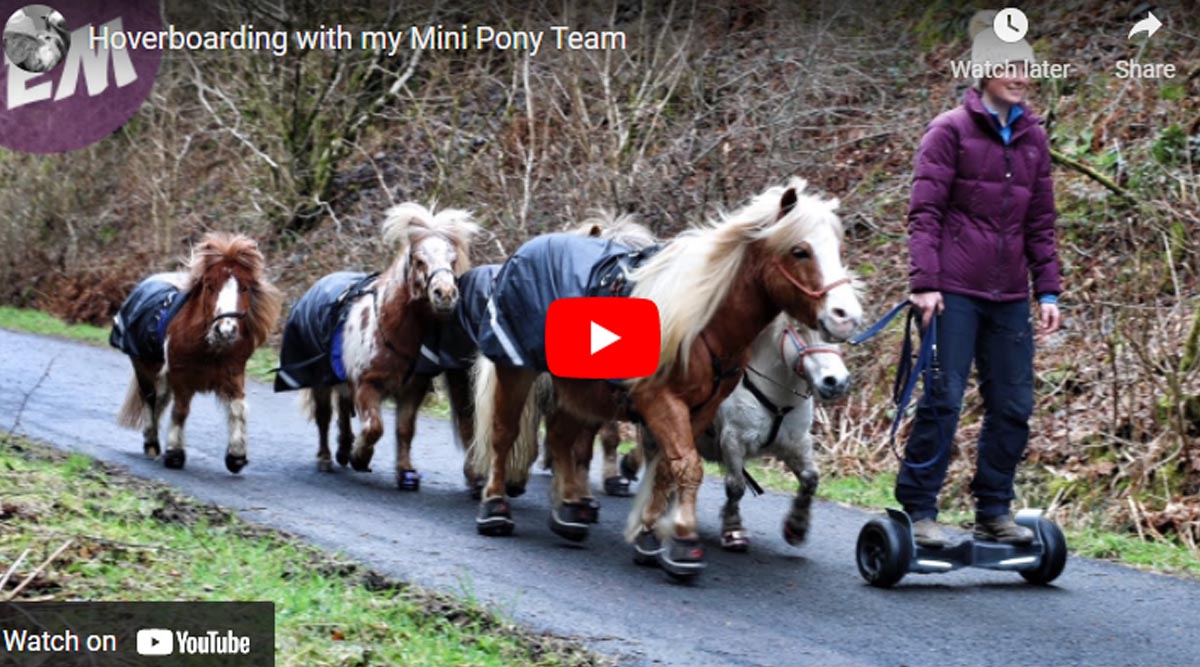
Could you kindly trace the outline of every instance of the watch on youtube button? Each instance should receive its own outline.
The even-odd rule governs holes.
[[[547,363],[551,373],[560,377],[588,379],[631,379],[652,375],[658,368],[661,342],[659,314],[656,304],[648,299],[616,297],[559,298],[551,303],[547,313],[545,334]]]

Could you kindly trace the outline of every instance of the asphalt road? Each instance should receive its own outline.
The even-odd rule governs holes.
[[[393,487],[390,432],[369,473],[315,471],[315,428],[301,417],[292,395],[275,395],[263,384],[250,387],[249,466],[237,477],[224,470],[225,420],[214,399],[198,397],[188,424],[188,468],[172,472],[141,455],[140,433],[119,429],[113,421],[130,373],[126,358],[114,351],[0,330],[0,429],[7,430],[19,416],[17,432],[126,467],[134,475],[166,481],[190,494],[234,509],[250,521],[282,528],[404,580],[457,593],[469,592],[515,620],[541,630],[576,637],[627,665],[746,666],[918,666],[922,665],[1189,666],[1200,664],[1200,584],[1075,558],[1053,588],[1032,587],[1014,574],[974,570],[907,578],[895,589],[883,592],[864,585],[855,567],[852,549],[868,513],[817,502],[810,540],[801,548],[788,547],[779,532],[789,499],[780,493],[744,500],[743,515],[756,540],[750,554],[726,554],[716,547],[721,486],[710,482],[701,491],[701,532],[709,547],[709,568],[696,586],[673,585],[659,570],[636,567],[620,535],[630,500],[602,497],[601,521],[583,547],[566,546],[546,528],[548,476],[534,476],[529,493],[513,502],[518,534],[510,538],[484,538],[475,534],[472,502],[459,479],[461,461],[445,421],[422,418],[413,452],[424,477],[420,494],[402,494]]]

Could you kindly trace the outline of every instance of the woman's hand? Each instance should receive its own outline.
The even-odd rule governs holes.
[[[1038,303],[1039,317],[1039,324],[1036,338],[1039,342],[1059,330],[1061,323],[1061,316],[1057,304],[1045,303]]]
[[[909,295],[909,301],[922,313],[922,329],[927,328],[934,314],[941,314],[944,309],[944,305],[943,298],[940,291],[913,293]]]

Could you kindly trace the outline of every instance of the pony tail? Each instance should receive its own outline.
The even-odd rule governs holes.
[[[297,391],[297,405],[301,412],[309,422],[315,421],[316,409],[316,403],[312,389],[308,388],[304,388]]]
[[[430,230],[434,224],[434,216],[430,209],[416,202],[405,202],[387,209],[382,227],[382,238],[388,246],[406,247],[410,244],[412,235],[419,230]]]
[[[526,399],[520,419],[518,435],[510,452],[507,481],[523,486],[528,482],[530,470],[539,455],[538,431],[548,406],[552,409],[554,405],[554,396],[551,375],[542,373],[538,376]]]
[[[653,493],[658,465],[661,454],[655,453],[646,464],[644,473],[628,515],[624,536],[627,542],[633,543],[643,527],[642,517],[646,508],[650,501]]]
[[[130,380],[124,401],[118,413],[117,422],[119,426],[131,429],[142,429],[146,423],[146,410],[145,402],[141,394],[140,387],[136,375],[132,375]]]
[[[490,477],[492,461],[492,434],[495,406],[495,393],[498,387],[496,370],[493,362],[481,354],[477,358],[472,371],[474,378],[474,418],[473,441],[468,448],[472,471],[476,474],[486,478]]]

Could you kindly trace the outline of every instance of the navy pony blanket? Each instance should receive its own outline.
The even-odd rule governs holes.
[[[415,371],[420,374],[435,375],[443,371],[470,368],[478,351],[477,330],[483,319],[488,299],[491,295],[495,277],[502,267],[498,263],[474,267],[457,278],[459,298],[454,315],[434,328],[422,343]]]
[[[544,332],[547,309],[555,299],[590,296],[628,296],[632,286],[626,279],[626,272],[656,252],[656,247],[635,251],[608,240],[567,233],[557,233],[537,237],[525,243],[500,269],[477,332],[480,352],[499,365],[527,367],[547,372]]]
[[[158,277],[150,277],[138,284],[124,302],[114,320],[114,324],[109,339],[110,345],[130,356],[151,364],[163,363],[165,359],[164,344],[168,325],[186,302],[189,294],[182,291],[173,283]]]
[[[338,384],[346,380],[345,368],[342,362],[342,327],[351,305],[358,297],[371,293],[371,287],[377,275],[354,272],[337,272],[324,277],[305,293],[292,307],[285,326],[280,355],[280,367],[277,371],[274,387],[275,392]]]

